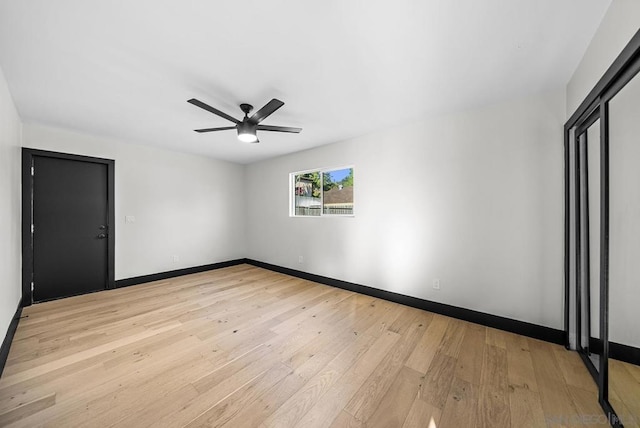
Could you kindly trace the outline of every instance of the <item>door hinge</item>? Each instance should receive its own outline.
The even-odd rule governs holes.
[[[35,170],[34,171],[34,166],[32,166],[31,169],[31,176],[34,176]]]
[[[34,283],[32,280],[31,285],[31,290],[33,293],[34,287]]]
[[[31,224],[31,232],[33,235],[35,228],[34,224]]]

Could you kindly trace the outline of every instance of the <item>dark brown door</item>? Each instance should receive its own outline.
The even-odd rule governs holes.
[[[108,169],[107,164],[51,157],[34,156],[33,193],[33,301],[37,302],[86,293],[107,288],[108,274]]]

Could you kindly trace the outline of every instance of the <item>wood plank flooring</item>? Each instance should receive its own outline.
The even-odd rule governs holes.
[[[531,427],[580,425],[581,417],[607,426],[597,401],[596,387],[577,355],[563,347],[245,265],[25,307],[0,384],[0,426],[23,427],[318,427]]]
[[[616,413],[626,428],[640,428],[640,366],[635,365],[613,359],[609,359],[609,401]]]

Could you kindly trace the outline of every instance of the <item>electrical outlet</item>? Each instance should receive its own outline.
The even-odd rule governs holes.
[[[175,263],[179,262],[179,256],[177,255],[173,255],[172,258],[173,262]]]
[[[440,279],[433,279],[433,289],[438,290],[440,290]]]
[[[301,255],[299,255],[298,259],[298,263],[304,263],[304,257]]]

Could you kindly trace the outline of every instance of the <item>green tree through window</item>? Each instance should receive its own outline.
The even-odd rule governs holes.
[[[319,170],[291,174],[293,187],[293,200],[292,215],[297,216],[349,215],[354,215],[354,201],[353,197],[354,185],[354,171],[352,167],[348,168]]]

